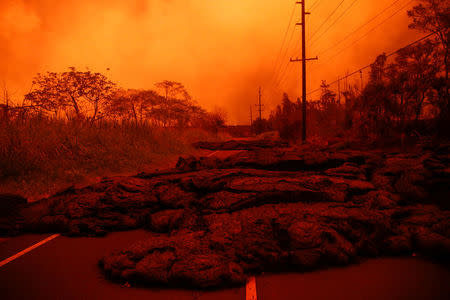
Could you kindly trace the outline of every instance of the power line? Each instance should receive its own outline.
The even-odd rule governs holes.
[[[310,11],[308,12],[312,12],[318,5],[320,1],[321,0],[316,0],[310,7],[308,10]]]
[[[279,81],[281,78],[279,77],[284,75],[283,74],[286,70],[287,66],[288,68],[289,63],[287,60],[287,55],[290,48],[291,43],[295,33],[295,26],[293,26],[293,29],[290,36],[287,45],[286,43],[286,48],[283,54],[282,55],[282,60],[279,62],[281,63],[280,66],[275,73],[275,82],[277,85],[278,86]]]
[[[402,50],[410,47],[427,39],[436,33],[431,33],[403,47],[398,49],[390,54],[386,55],[386,59],[396,54]],[[338,82],[362,71],[374,65],[374,63],[371,63],[343,77],[341,77],[337,80],[334,81],[328,84],[330,86]],[[309,95],[321,90],[321,88],[318,88],[308,93],[307,95]]]
[[[285,84],[287,79],[292,73],[295,69],[292,64],[291,65],[288,61],[288,68],[287,66],[286,71],[280,79],[280,80],[277,85],[277,87],[284,87]]]
[[[324,35],[347,13],[353,6],[355,3],[359,1],[360,0],[355,0],[337,17],[334,22],[327,27],[316,39],[310,42],[310,46],[314,45],[314,43],[315,43]]]
[[[375,26],[373,27],[367,32],[362,36],[346,47],[345,47],[335,54],[328,59],[321,63],[322,64],[326,63],[333,59],[343,52],[351,47],[366,37],[372,32],[377,29],[383,24],[399,13],[411,3],[416,0],[410,0],[391,15]]]
[[[273,79],[274,73],[275,75],[278,68],[277,68],[281,54],[282,54],[283,50],[286,41],[287,35],[288,37],[289,30],[291,27],[292,22],[296,7],[298,6],[294,4],[286,31],[285,32],[281,46],[278,54],[274,64],[274,69],[272,77]]]
[[[276,75],[275,80],[276,78],[275,82],[279,82],[280,78],[280,73],[282,77],[283,75],[289,65],[289,61],[287,59],[287,54],[293,38],[295,31],[295,26],[294,29],[291,34],[288,44],[283,56],[283,60],[281,62],[281,66]],[[281,73],[280,71],[283,69],[283,70]],[[284,64],[282,63],[285,62]],[[283,67],[284,65],[284,69]],[[278,87],[278,84],[277,85]]]
[[[376,19],[389,9],[402,0],[396,0],[388,6],[386,7],[379,13],[366,22],[360,26],[355,30],[333,45],[325,50],[319,53],[319,55],[321,55],[325,53],[339,45],[357,32]]]
[[[313,38],[328,21],[336,12],[343,3],[346,0],[342,0],[338,5],[331,13],[319,26],[311,36],[309,39],[309,40]]]
[[[276,68],[276,72],[275,70],[274,75],[275,86],[278,87],[281,85],[283,85],[286,78],[289,73],[290,75],[289,66],[289,61],[285,60],[286,59],[286,55],[289,50],[295,31],[295,27],[291,33],[286,49],[284,52],[283,59],[279,68]],[[311,10],[315,8],[320,4],[320,0],[316,0],[311,6]],[[291,23],[292,21],[292,17],[295,11],[295,7],[294,7],[290,20]],[[295,43],[296,44],[300,43],[299,37],[297,37]],[[295,2],[294,6],[297,6]],[[283,61],[287,61],[284,63],[283,65]],[[290,25],[288,25],[289,29]],[[288,33],[288,29],[286,33]]]

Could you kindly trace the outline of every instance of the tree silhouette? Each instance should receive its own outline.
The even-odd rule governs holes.
[[[164,81],[156,83],[155,85],[158,89],[162,91],[164,96],[167,101],[171,98],[187,100],[191,100],[191,97],[185,88],[181,83],[172,81],[164,80]]]
[[[419,5],[415,6],[412,10],[408,11],[408,16],[412,18],[412,22],[409,26],[410,28],[420,30],[427,32],[434,33],[441,44],[444,52],[443,58],[445,67],[446,79],[448,84],[449,65],[448,58],[449,54],[450,32],[450,4],[448,1],[436,0],[420,0]]]
[[[415,6],[412,10],[408,11],[408,16],[412,18],[412,22],[409,26],[410,28],[419,30],[433,34],[440,46],[436,45],[434,49],[442,59],[444,67],[444,78],[435,80],[437,94],[434,98],[436,103],[439,107],[438,126],[439,131],[443,134],[448,135],[448,130],[442,129],[450,127],[450,117],[449,70],[449,64],[450,22],[450,5],[449,1],[435,0],[419,0],[419,5]]]
[[[82,72],[77,70],[73,67],[70,67],[68,72],[59,73],[51,72],[44,74],[38,74],[33,81],[34,90],[26,95],[25,99],[31,102],[32,105],[43,111],[52,112],[57,115],[60,110],[64,110],[69,115],[68,108],[79,118],[87,117],[92,123],[104,116],[104,105],[114,93],[116,85],[105,76],[99,73],[93,73],[89,71]]]
[[[118,90],[113,96],[108,103],[107,108],[108,113],[113,116],[128,120],[132,119],[136,125],[141,124],[147,120],[154,118],[154,108],[163,101],[162,97],[158,95],[155,91],[139,90],[131,90]]]

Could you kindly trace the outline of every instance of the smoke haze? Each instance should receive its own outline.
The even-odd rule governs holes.
[[[72,65],[82,70],[86,68],[104,73],[125,88],[154,88],[154,83],[165,79],[182,82],[201,106],[211,110],[216,106],[226,109],[231,123],[248,123],[250,105],[255,106],[258,86],[262,86],[267,112],[279,102],[283,91],[288,92],[292,98],[298,97],[299,65],[289,66],[284,76],[274,76],[274,61],[278,54],[294,2],[290,0],[183,0],[70,0],[66,1],[46,0],[0,0],[0,80],[5,82],[16,101],[20,101],[24,93],[29,90],[33,76],[38,72],[63,71]],[[401,0],[388,11],[346,42],[323,55],[318,62],[311,62],[308,89],[319,87],[321,78],[332,81],[346,72],[356,69],[373,61],[377,54],[393,51],[418,37],[418,33],[408,30],[408,20],[405,9],[384,23],[362,40],[335,57],[334,55],[406,4],[409,9],[415,2]],[[313,56],[331,46],[392,3],[392,0],[362,0],[356,2],[343,17],[309,49],[309,56]],[[320,0],[308,20],[308,34],[312,34],[342,0]],[[283,63],[291,57],[300,56],[300,43],[294,44],[301,32],[298,27]],[[332,21],[349,7],[354,0],[346,0],[337,12]],[[294,21],[300,17],[299,6],[296,10]],[[278,77],[282,77],[280,84],[276,84]],[[329,22],[323,26],[322,31],[328,27]],[[308,8],[314,0],[308,0]]]

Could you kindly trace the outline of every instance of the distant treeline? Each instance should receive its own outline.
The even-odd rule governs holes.
[[[34,117],[38,116],[47,118],[64,119],[70,121],[84,121],[93,124],[103,121],[140,125],[146,125],[154,127],[175,127],[182,128],[191,127],[215,130],[224,124],[226,116],[222,111],[208,112],[194,102],[185,88],[181,83],[170,81],[164,81],[155,84],[156,90],[127,90],[120,88],[103,74],[89,71],[79,71],[72,67],[68,71],[60,73],[50,72],[39,74],[34,78],[32,91],[26,95],[21,105],[2,104],[4,119]]]

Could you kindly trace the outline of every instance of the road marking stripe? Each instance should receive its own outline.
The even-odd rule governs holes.
[[[54,234],[39,242],[33,245],[14,255],[0,262],[0,267],[1,267],[18,258],[22,256],[40,246],[60,236],[60,234]]]
[[[209,157],[210,157],[219,152],[217,151],[216,151],[208,155],[206,156]]]
[[[246,287],[246,300],[257,300],[256,282],[256,278],[255,277],[251,277],[247,280]]]

